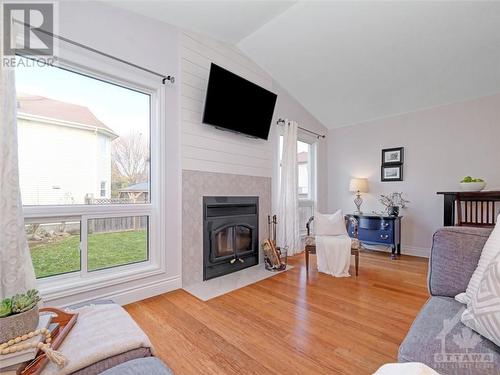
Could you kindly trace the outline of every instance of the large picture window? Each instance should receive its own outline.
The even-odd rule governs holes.
[[[22,200],[24,205],[114,204],[149,203],[150,157],[150,95],[60,68],[45,66],[41,67],[24,65],[16,69],[16,80],[18,100],[19,164]]]
[[[97,76],[68,67],[52,67],[20,63],[16,69],[20,187],[26,220],[26,231],[37,279],[66,274],[89,275],[95,271],[107,272],[111,268],[137,264],[150,260],[151,228],[155,223],[152,184],[154,176],[151,139],[154,114],[153,93],[136,86]]]

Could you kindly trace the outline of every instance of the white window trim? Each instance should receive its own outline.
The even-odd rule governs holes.
[[[165,88],[158,78],[128,66],[71,46],[59,46],[60,57],[55,65],[60,67],[114,84],[149,94],[151,99],[150,154],[150,203],[129,205],[77,205],[43,206],[23,206],[25,219],[61,217],[80,217],[82,221],[81,231],[86,230],[86,218],[134,216],[149,216],[149,249],[148,260],[144,262],[113,267],[84,274],[83,269],[87,267],[85,259],[81,259],[81,271],[37,279],[38,288],[42,296],[50,300],[74,295],[79,293],[121,284],[166,273],[165,249],[166,239],[165,232],[166,216],[162,209],[166,201],[166,169],[163,164],[167,146],[165,129],[162,125],[165,121]]]
[[[311,207],[313,216],[317,208],[317,158],[318,142],[317,138],[306,132],[299,130],[298,135],[298,140],[306,143],[310,145],[309,162],[309,198],[302,198],[298,197],[298,202],[299,207]],[[306,237],[306,229],[301,227],[300,232],[302,237]]]
[[[299,198],[299,205],[301,201],[314,201],[314,210],[316,209],[317,199],[317,164],[318,142],[318,138],[300,129],[298,131],[297,140],[310,144],[311,149],[309,162],[310,166],[309,185],[310,189],[309,198]],[[277,187],[278,194],[279,194],[281,181],[281,172],[280,137],[283,137],[284,132],[282,127],[278,127],[275,152],[277,163],[276,173]]]
[[[309,162],[309,198],[300,198],[299,196],[299,201],[309,201],[316,202],[317,192],[317,144],[318,146],[317,138],[299,129],[298,136],[298,140],[306,143],[310,145]]]
[[[311,145],[310,149],[311,153],[309,162],[310,164],[310,174],[309,179],[310,191],[309,198],[300,198],[298,195],[298,186],[297,189],[298,207],[311,207],[313,214],[317,209],[317,165],[318,143],[318,138],[300,129],[298,131],[297,140],[300,141],[305,142]],[[275,150],[276,170],[275,174],[276,180],[276,197],[280,196],[279,195],[281,181],[280,166],[281,161],[280,148],[280,138],[284,133],[282,127],[278,127]],[[300,227],[300,236],[305,237],[305,228]],[[276,202],[276,207],[278,206],[278,202]]]

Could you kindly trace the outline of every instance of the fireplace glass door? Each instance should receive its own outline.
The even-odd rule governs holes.
[[[239,225],[231,225],[218,228],[213,231],[212,236],[212,250],[211,255],[212,261],[222,260],[229,258],[233,258],[238,254],[240,255],[253,250],[253,245],[252,241],[253,235],[253,229],[251,226],[238,224]]]
[[[249,226],[237,225],[235,228],[235,251],[238,253],[243,253],[248,251],[252,251],[252,230]]]
[[[215,234],[215,239],[213,249],[213,257],[218,258],[230,256],[234,254],[234,227],[232,226],[219,229]]]

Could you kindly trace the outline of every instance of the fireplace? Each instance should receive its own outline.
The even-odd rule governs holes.
[[[258,211],[259,197],[203,197],[203,249],[204,255],[203,280],[207,280],[240,270],[258,264],[259,253],[258,248]]]

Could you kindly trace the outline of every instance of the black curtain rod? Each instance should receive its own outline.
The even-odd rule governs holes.
[[[314,135],[319,138],[323,138],[323,139],[327,136],[325,135],[319,134],[313,131],[303,128],[299,126],[297,127],[303,131],[307,132]],[[282,123],[285,124],[286,122],[285,120],[280,118],[277,122],[278,125]]]
[[[122,63],[157,76],[162,78],[162,83],[164,84],[168,81],[173,84],[175,81],[175,77],[170,75],[165,75],[151,70],[130,62],[98,50],[83,44],[58,35],[52,33],[42,29],[36,29],[39,31],[54,38],[55,38],[73,45],[87,50],[100,55],[108,58]],[[27,27],[31,27],[30,25],[16,20],[13,21]]]

